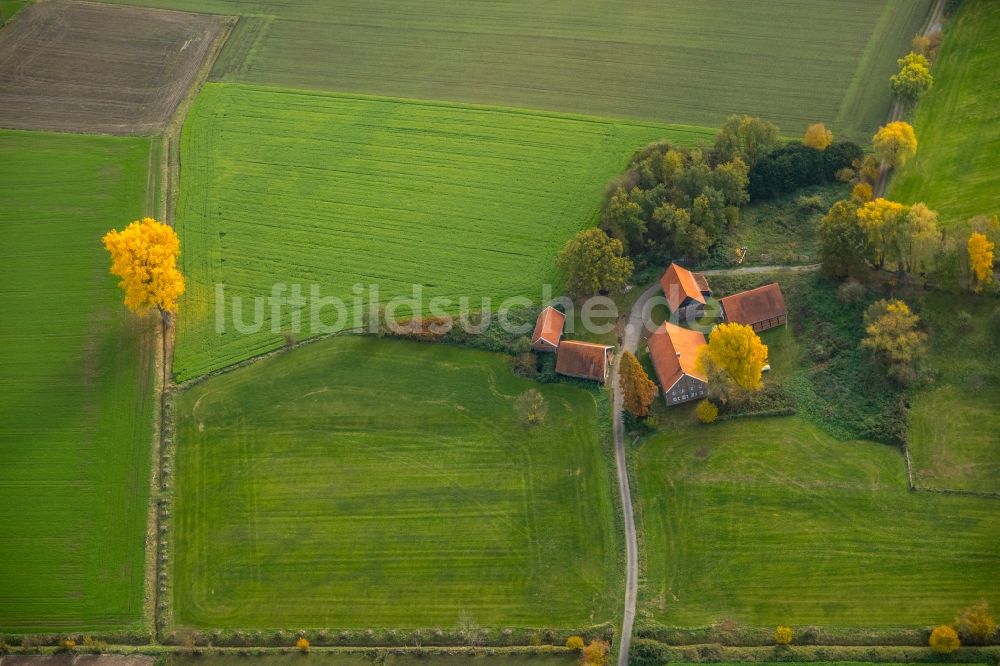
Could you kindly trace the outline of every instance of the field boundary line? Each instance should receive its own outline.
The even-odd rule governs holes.
[[[150,638],[152,644],[157,644],[169,613],[169,600],[170,582],[167,567],[168,544],[165,539],[172,503],[172,494],[169,473],[173,452],[172,423],[169,409],[173,390],[172,378],[172,362],[176,328],[162,317],[156,338],[159,352],[156,365],[160,370],[154,384],[154,434],[151,454],[153,463],[150,478],[150,495],[147,522],[146,564],[144,609],[147,621],[151,621]],[[176,106],[162,133],[151,139],[160,141],[160,188],[159,215],[163,222],[174,228],[173,217],[180,175],[179,149],[181,131],[188,112],[214,65],[215,61],[229,37],[236,22],[236,17],[226,16],[215,39],[207,51],[188,90]],[[152,200],[154,207],[157,202],[155,195]]]
[[[929,13],[920,34],[926,36],[930,33],[931,29],[943,21],[944,10],[948,0],[936,0]],[[873,197],[881,197],[885,192],[894,171],[884,164],[880,166],[879,175],[874,188]],[[896,122],[902,119],[904,115],[904,108],[898,99],[894,99],[887,119],[886,123]]]

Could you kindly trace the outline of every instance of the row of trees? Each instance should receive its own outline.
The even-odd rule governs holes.
[[[946,229],[939,228],[938,214],[921,202],[909,206],[883,198],[865,201],[858,195],[851,199],[836,201],[823,218],[819,227],[820,255],[825,268],[832,275],[858,277],[871,269],[893,269],[902,274],[918,275],[945,288],[965,287],[977,293],[993,282],[994,251],[1000,232],[1000,219],[979,216]]]

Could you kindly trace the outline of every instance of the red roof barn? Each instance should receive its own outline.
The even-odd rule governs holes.
[[[787,308],[780,287],[777,283],[771,283],[757,288],[721,298],[720,301],[725,321],[732,323],[738,323],[751,326],[755,332],[761,332],[787,323]]]
[[[564,340],[559,344],[555,369],[557,373],[573,377],[598,381],[602,383],[607,379],[611,364],[612,347],[603,345],[572,340]]]
[[[661,287],[672,312],[677,313],[691,306],[702,307],[706,305],[706,299],[711,295],[711,291],[706,280],[702,274],[690,271],[675,263],[671,263],[660,280]]]
[[[562,337],[565,319],[565,315],[549,305],[539,314],[531,340],[532,346],[536,351],[549,352],[555,352],[558,347]]]

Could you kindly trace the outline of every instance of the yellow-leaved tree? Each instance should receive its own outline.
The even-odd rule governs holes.
[[[619,380],[623,401],[623,408],[631,415],[637,417],[644,417],[648,415],[650,406],[658,391],[656,384],[650,379],[640,363],[633,353],[626,351],[621,355],[619,370]]]
[[[862,205],[857,212],[858,221],[866,233],[874,264],[879,268],[883,267],[887,259],[896,261],[899,257],[897,237],[908,212],[908,208],[900,203],[882,198],[877,198]]]
[[[169,226],[148,217],[131,223],[123,231],[112,230],[101,239],[112,258],[111,273],[121,278],[119,284],[125,294],[125,305],[138,315],[145,315],[155,308],[164,320],[177,311],[177,300],[185,289],[184,278],[176,266],[179,249],[179,240],[174,230]]]
[[[934,652],[941,654],[950,654],[959,648],[961,644],[957,633],[954,628],[948,625],[941,625],[934,628],[929,638],[929,645]]]
[[[911,125],[903,121],[894,121],[880,128],[873,137],[873,148],[880,161],[892,168],[901,166],[916,153],[917,141],[914,130]]]
[[[168,383],[167,342],[167,328],[170,316],[177,311],[177,300],[185,291],[185,281],[176,264],[179,253],[179,240],[174,230],[169,226],[148,217],[131,223],[123,231],[112,230],[103,237],[103,244],[110,254],[112,262],[110,272],[120,278],[119,285],[125,293],[125,305],[138,315],[144,315],[155,309],[159,313],[162,329],[161,338],[163,361],[163,386]]]
[[[986,235],[978,232],[972,232],[968,240],[967,249],[973,280],[973,291],[979,293],[985,285],[993,282],[993,268],[995,244],[988,239]]]
[[[709,383],[709,388],[714,397],[724,403],[740,399],[748,392],[759,390],[762,385],[762,373],[768,358],[768,349],[750,326],[736,323],[724,323],[716,327],[709,336],[708,344],[702,347],[698,361],[699,368],[706,373]]]
[[[833,135],[831,131],[822,123],[816,123],[809,126],[806,131],[803,138],[803,145],[818,150],[823,151],[832,143]]]
[[[927,335],[918,329],[919,317],[911,311],[907,304],[900,300],[888,300],[882,299],[869,306],[864,315],[864,320],[866,336],[862,339],[861,346],[880,355],[886,364],[889,376],[904,384],[912,383],[916,376],[913,365],[927,354]]]

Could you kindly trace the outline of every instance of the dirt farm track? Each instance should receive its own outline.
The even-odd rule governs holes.
[[[190,86],[206,54],[223,27],[223,18],[209,15],[53,0],[42,0],[29,6],[0,35],[0,128],[119,134],[150,134],[162,128]]]

